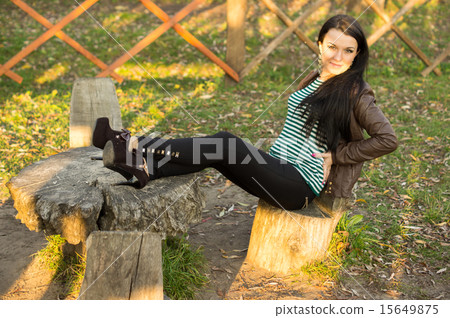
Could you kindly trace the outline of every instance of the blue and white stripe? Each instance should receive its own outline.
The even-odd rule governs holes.
[[[323,178],[323,159],[311,157],[313,153],[323,153],[327,152],[327,147],[325,143],[320,142],[317,138],[317,133],[318,123],[314,125],[310,135],[307,139],[302,129],[307,119],[306,115],[302,115],[300,110],[294,111],[303,99],[313,93],[323,82],[318,78],[305,88],[291,94],[288,100],[288,114],[282,131],[277,139],[270,149],[269,154],[276,158],[286,161],[294,166],[298,170],[314,193],[318,196],[323,188],[322,182]]]

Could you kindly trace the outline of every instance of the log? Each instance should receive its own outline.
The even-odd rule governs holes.
[[[112,128],[119,131],[122,127],[120,108],[113,82],[110,78],[80,78],[75,81],[72,92],[70,116],[70,148],[87,147],[92,145],[92,135],[95,124],[97,118],[102,117],[108,117]]]
[[[163,282],[161,248],[161,238],[158,234],[150,232],[92,232],[87,241],[87,248],[86,271],[78,299],[87,300],[163,300]]]
[[[227,40],[226,63],[234,70],[239,73],[244,68],[245,62],[245,20],[247,9],[247,0],[227,0]],[[228,75],[225,78],[225,85],[230,86],[235,85],[237,81]]]
[[[294,272],[304,265],[321,260],[325,257],[335,228],[339,220],[345,211],[348,203],[347,199],[337,199],[333,201],[328,197],[322,196],[314,200],[312,204],[302,210],[289,211],[277,208],[260,199],[252,228],[246,262],[252,265],[270,272],[283,275]]]

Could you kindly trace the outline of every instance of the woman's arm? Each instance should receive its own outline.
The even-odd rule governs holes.
[[[336,150],[331,152],[333,165],[345,165],[358,163],[376,158],[394,151],[398,145],[398,141],[394,131],[391,125],[380,109],[375,103],[373,92],[370,88],[361,97],[354,110],[354,114],[355,118],[361,127],[366,130],[370,137],[364,140],[345,142],[341,142],[338,146]]]

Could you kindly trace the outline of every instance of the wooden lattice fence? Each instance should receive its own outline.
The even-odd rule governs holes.
[[[55,24],[52,23],[22,0],[9,0],[46,28],[46,31],[0,66],[0,76],[5,75],[18,83],[22,83],[22,77],[13,71],[13,67],[53,37],[57,37],[69,45],[101,69],[96,77],[105,77],[110,76],[119,82],[123,81],[122,77],[114,71],[132,58],[170,29],[174,29],[180,36],[220,67],[227,75],[227,83],[233,83],[238,82],[260,63],[265,59],[286,39],[293,33],[314,53],[318,54],[317,45],[306,36],[302,29],[304,21],[316,10],[325,4],[328,0],[313,0],[298,13],[298,17],[294,21],[272,0],[259,0],[286,25],[286,29],[261,50],[249,63],[245,66],[245,28],[247,4],[247,0],[227,0],[227,47],[226,62],[223,61],[189,32],[178,23],[206,0],[194,0],[171,17],[151,0],[129,0],[133,1],[139,1],[151,12],[163,22],[159,27],[152,31],[129,50],[110,64],[106,64],[76,41],[61,30],[101,0],[87,0],[82,3],[75,0],[77,7]],[[421,73],[424,77],[432,71],[437,75],[443,75],[437,67],[450,53],[450,45],[432,62],[426,55],[395,23],[414,7],[424,4],[425,0],[409,0],[396,14],[391,17],[383,10],[383,2],[371,0],[358,0],[367,8],[371,9],[384,21],[384,25],[380,27],[368,37],[369,47],[381,39],[390,29],[425,63],[426,67]],[[380,7],[377,3],[381,3]]]

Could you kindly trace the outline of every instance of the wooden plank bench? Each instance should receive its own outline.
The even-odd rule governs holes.
[[[108,231],[97,231],[90,234],[87,243],[86,271],[78,299],[83,300],[93,299],[100,300],[164,300],[161,249],[161,238],[159,234],[150,232]]]

